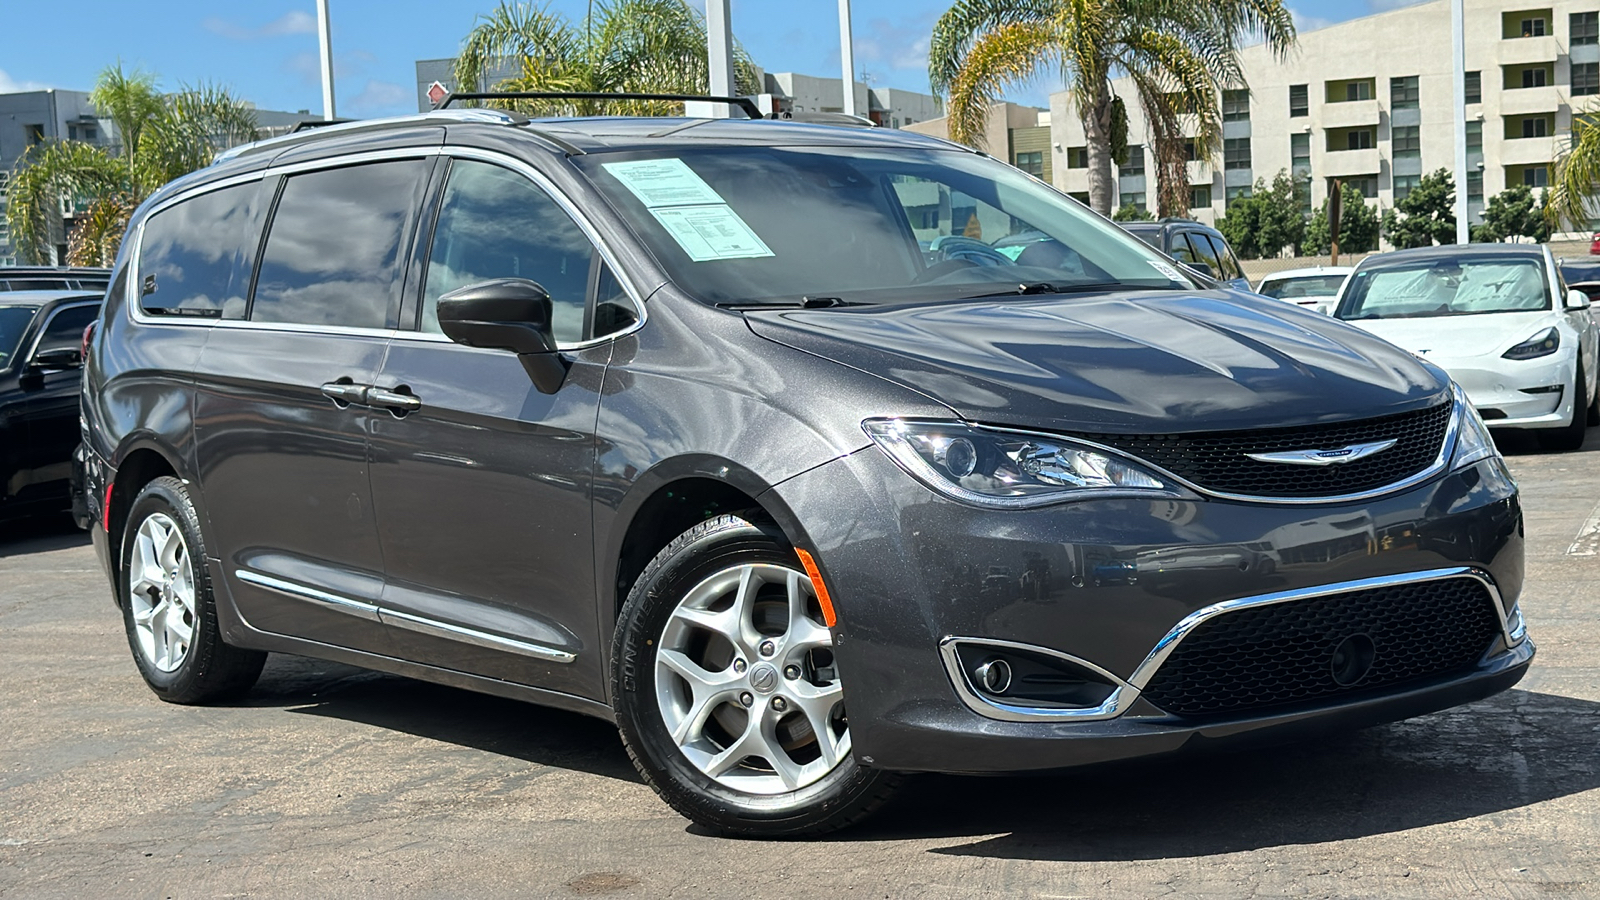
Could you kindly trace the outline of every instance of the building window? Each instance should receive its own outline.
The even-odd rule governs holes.
[[[1466,145],[1469,153],[1482,151],[1482,121],[1468,121],[1466,124]]]
[[[1088,162],[1087,147],[1067,147],[1067,165],[1069,169],[1083,169],[1088,167]]]
[[[1469,71],[1464,73],[1464,88],[1465,102],[1469,104],[1482,102],[1481,77],[1481,71]]]
[[[1371,199],[1377,196],[1377,183],[1378,179],[1376,175],[1352,176],[1342,180],[1343,184],[1357,190],[1362,195],[1363,199]]]
[[[1198,159],[1195,141],[1193,138],[1186,138],[1184,142],[1184,157],[1185,161],[1195,161]]]
[[[1538,37],[1545,36],[1547,29],[1546,20],[1542,17],[1520,19],[1519,29],[1522,37]]]
[[[1372,149],[1374,142],[1374,129],[1367,128],[1363,129],[1354,129],[1346,132],[1346,145],[1341,149],[1350,150],[1363,150]]]
[[[1224,165],[1227,170],[1247,169],[1251,167],[1250,138],[1231,138],[1224,140]]]
[[[1291,171],[1294,176],[1308,175],[1311,170],[1311,152],[1310,148],[1311,136],[1307,133],[1291,134]]]
[[[1308,115],[1308,85],[1291,85],[1289,89],[1289,117],[1303,117]]]
[[[1212,207],[1212,187],[1208,184],[1191,185],[1190,209],[1204,209]]]
[[[1411,109],[1418,108],[1419,100],[1418,76],[1408,76],[1406,77],[1391,78],[1390,83],[1391,109]]]
[[[1252,190],[1249,185],[1240,185],[1238,186],[1230,186],[1225,188],[1225,203],[1229,204],[1238,199],[1251,196]]]
[[[27,141],[30,146],[37,145],[43,142],[44,138],[44,128],[42,124],[29,124],[25,126],[25,132],[27,137]]]
[[[891,117],[891,127],[895,129],[900,128],[900,119],[897,117]]]
[[[0,200],[5,199],[8,193],[10,173],[8,171],[0,170]]]
[[[1349,83],[1345,85],[1345,98],[1348,102],[1372,100],[1372,83],[1364,80]]]
[[[1391,131],[1391,143],[1392,155],[1394,159],[1416,159],[1420,157],[1420,126],[1394,126]]]
[[[1222,94],[1222,109],[1224,121],[1248,121],[1250,117],[1249,112],[1249,103],[1250,95],[1248,90],[1224,90]]]
[[[1033,176],[1043,178],[1043,151],[1038,151],[1016,153],[1014,164],[1017,168]]]
[[[1542,117],[1530,117],[1522,119],[1520,130],[1522,138],[1542,138],[1548,136],[1548,129],[1547,118]]]
[[[1521,88],[1545,87],[1547,83],[1547,73],[1545,68],[1542,67],[1523,69],[1521,75]]]
[[[1146,208],[1146,192],[1125,192],[1120,194],[1120,201],[1119,206],[1125,206],[1132,205],[1142,210]]]
[[[1394,199],[1397,203],[1405,198],[1409,193],[1420,184],[1420,175],[1395,175],[1392,180],[1393,184]]]
[[[1544,166],[1533,166],[1522,169],[1522,184],[1531,187],[1546,187],[1548,183],[1548,169]]]
[[[1590,95],[1600,93],[1600,63],[1573,63],[1571,67],[1572,95]]]
[[[1483,173],[1480,171],[1469,171],[1467,178],[1467,195],[1469,202],[1482,202],[1483,198]]]
[[[1126,164],[1120,167],[1121,176],[1126,177],[1141,176],[1145,174],[1145,160],[1142,146],[1129,146],[1127,150],[1128,158]]]
[[[1570,34],[1569,44],[1573,46],[1584,45],[1594,45],[1600,42],[1600,13],[1592,12],[1572,13],[1569,20]]]

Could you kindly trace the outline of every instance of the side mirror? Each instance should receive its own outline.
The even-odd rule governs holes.
[[[30,363],[30,367],[40,370],[63,370],[79,368],[83,365],[82,354],[78,348],[70,347],[57,347],[42,350],[35,354]]]
[[[1216,275],[1208,263],[1198,261],[1183,263],[1191,269],[1208,278],[1216,279]]]
[[[1569,289],[1566,299],[1565,308],[1569,310],[1582,310],[1591,308],[1591,301],[1588,295],[1583,291],[1576,289]]]
[[[506,278],[473,284],[447,293],[438,300],[437,316],[441,329],[451,340],[467,346],[515,352],[536,388],[546,394],[554,394],[565,380],[566,364],[557,352],[552,330],[552,301],[544,287],[528,279]]]

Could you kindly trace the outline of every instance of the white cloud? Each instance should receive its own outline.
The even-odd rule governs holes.
[[[48,89],[52,86],[43,83],[30,81],[18,81],[14,79],[3,70],[0,70],[0,93],[7,93],[44,90]]]
[[[937,16],[932,11],[896,20],[877,18],[869,20],[865,29],[857,28],[854,37],[854,53],[858,68],[875,66],[886,67],[892,70],[911,70],[923,73],[927,70],[929,48],[932,30]]]
[[[1404,7],[1416,5],[1427,0],[1368,0],[1368,6],[1372,13],[1376,13],[1385,12]]]
[[[202,22],[202,27],[215,34],[233,40],[251,40],[292,35],[317,33],[316,21],[313,16],[303,10],[293,10],[274,20],[258,27],[253,28],[245,26],[216,17],[209,17]]]
[[[416,101],[410,89],[396,84],[373,79],[368,81],[364,89],[354,97],[346,101],[345,106],[353,113],[365,115],[388,114],[410,111]]]
[[[284,70],[298,77],[303,84],[320,84],[321,79],[320,54],[314,51],[304,51],[292,55],[286,59],[282,65]],[[360,50],[336,52],[334,56],[334,73],[336,83],[346,78],[357,77],[366,73],[369,64],[375,61],[373,54]]]
[[[1307,32],[1327,27],[1336,23],[1332,20],[1324,17],[1308,15],[1293,7],[1288,7],[1290,12],[1297,32]]]

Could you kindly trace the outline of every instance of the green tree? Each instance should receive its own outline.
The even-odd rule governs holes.
[[[558,13],[527,3],[501,3],[492,13],[480,17],[464,41],[453,72],[459,90],[614,92],[704,94],[710,89],[706,25],[700,14],[683,0],[614,0],[591,5],[590,14],[577,25]],[[598,114],[681,115],[682,103],[631,101],[524,100],[495,102],[534,115],[594,115]],[[761,92],[756,68],[742,49],[735,47],[736,95]],[[517,75],[494,82],[495,74],[509,71]]]
[[[1343,184],[1341,194],[1341,215],[1339,233],[1340,249],[1342,253],[1368,252],[1376,249],[1380,232],[1380,220],[1378,214],[1366,204],[1360,191],[1349,184]],[[1320,208],[1312,215],[1307,223],[1301,249],[1302,255],[1325,255],[1331,252],[1330,230],[1328,220],[1329,204],[1326,198]]]
[[[1585,109],[1574,112],[1571,130],[1565,138],[1552,166],[1550,186],[1545,196],[1542,211],[1547,224],[1546,232],[1564,227],[1578,231],[1589,231],[1594,217],[1600,212],[1600,131],[1600,102],[1593,102]]]
[[[1482,213],[1483,222],[1472,229],[1472,241],[1485,243],[1500,242],[1512,237],[1524,237],[1540,242],[1548,240],[1550,232],[1550,221],[1545,204],[1526,185],[1515,185],[1490,198]]]
[[[70,197],[82,208],[69,238],[67,263],[82,265],[109,265],[115,255],[129,216],[139,203],[167,182],[209,164],[221,149],[258,138],[253,110],[220,87],[203,84],[163,96],[153,75],[125,72],[120,64],[103,70],[89,98],[98,113],[111,120],[120,144],[120,156],[99,145],[76,141],[51,141],[31,147],[15,163],[6,213],[19,258],[28,264],[49,262],[50,248],[65,232],[59,198]]]
[[[1423,176],[1417,186],[1395,204],[1395,209],[1384,211],[1382,218],[1383,235],[1398,249],[1456,243],[1456,221],[1454,213],[1455,193],[1452,174],[1441,167],[1434,172]]]
[[[1309,187],[1305,178],[1295,179],[1285,170],[1279,170],[1270,187],[1260,178],[1249,196],[1236,198],[1228,204],[1226,214],[1215,223],[1236,253],[1243,258],[1276,258],[1285,250],[1297,248],[1303,240],[1306,222],[1302,199]]]
[[[1146,207],[1124,202],[1112,215],[1112,220],[1117,222],[1136,221],[1153,221],[1154,217]]]
[[[988,110],[1007,87],[1030,82],[1047,72],[1059,72],[1087,135],[1090,207],[1109,216],[1115,196],[1112,167],[1116,132],[1127,124],[1111,84],[1113,77],[1127,76],[1133,83],[1154,143],[1160,214],[1183,215],[1189,202],[1183,144],[1192,136],[1199,158],[1210,158],[1221,139],[1220,90],[1244,85],[1237,51],[1248,40],[1263,40],[1280,59],[1297,43],[1292,17],[1282,0],[1215,0],[1203,3],[1176,3],[1169,0],[956,0],[936,23],[930,44],[929,79],[935,91],[946,96],[950,138],[980,147]]]

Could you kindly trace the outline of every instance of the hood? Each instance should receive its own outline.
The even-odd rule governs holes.
[[[1432,368],[1380,339],[1333,319],[1271,299],[1218,292],[1174,296],[1170,291],[1110,295],[1046,295],[905,306],[746,312],[747,321],[755,334],[903,384],[947,405],[967,420],[1054,430],[1153,434],[1301,425],[1405,412],[1441,401],[1448,385]]]
[[[1561,321],[1561,314],[1544,310],[1473,315],[1355,320],[1350,323],[1408,351],[1439,358],[1458,358],[1487,355],[1498,356],[1506,350],[1535,336]]]

